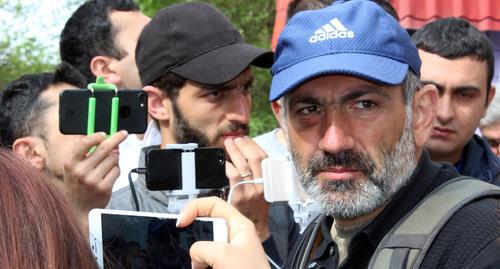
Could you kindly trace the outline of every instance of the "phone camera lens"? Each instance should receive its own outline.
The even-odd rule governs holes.
[[[140,92],[138,95],[138,97],[141,102],[145,102],[147,100],[147,96],[144,92]]]

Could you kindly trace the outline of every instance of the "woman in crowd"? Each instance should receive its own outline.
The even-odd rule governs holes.
[[[0,149],[0,268],[97,268],[96,264],[86,239],[82,233],[74,216],[61,193],[37,170],[5,149]]]

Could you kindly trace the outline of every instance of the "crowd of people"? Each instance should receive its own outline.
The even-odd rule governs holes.
[[[23,75],[6,86],[0,97],[0,176],[0,246],[0,268],[96,268],[88,242],[88,211],[97,208],[175,213],[168,192],[148,190],[144,175],[137,176],[131,186],[127,177],[134,168],[145,167],[145,156],[151,149],[164,149],[168,144],[197,143],[199,147],[221,147],[226,151],[226,175],[231,186],[263,177],[261,162],[269,156],[289,156],[293,161],[297,179],[320,211],[302,233],[287,202],[266,202],[261,184],[241,185],[234,189],[230,205],[219,198],[212,197],[190,200],[180,214],[178,226],[187,226],[198,216],[222,217],[228,220],[229,243],[196,242],[190,252],[194,268],[403,268],[415,265],[424,268],[500,268],[500,178],[498,101],[493,83],[494,57],[492,46],[486,35],[463,18],[438,18],[411,35],[399,25],[397,12],[387,0],[294,0],[289,7],[289,20],[279,39],[275,52],[246,43],[243,36],[220,10],[204,1],[173,4],[162,9],[151,18],[144,15],[132,0],[88,0],[70,16],[60,36],[60,63],[54,71]],[[59,130],[59,95],[64,90],[85,88],[99,76],[121,89],[143,89],[148,95],[148,127],[145,134],[128,134],[125,130],[109,136],[101,132],[89,135],[64,135]],[[277,129],[253,139],[249,137],[253,67],[270,69],[272,76],[269,101],[278,124]],[[426,222],[440,224],[425,233]],[[443,202],[452,205],[439,215]]]

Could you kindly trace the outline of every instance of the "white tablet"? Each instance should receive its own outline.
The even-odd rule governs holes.
[[[170,214],[115,210],[99,209],[92,209],[89,214],[90,245],[100,268],[191,268],[191,261],[189,255],[189,249],[195,241],[208,241],[227,242],[227,228],[225,219],[217,218],[197,218],[195,222],[186,228],[176,228],[177,215]]]

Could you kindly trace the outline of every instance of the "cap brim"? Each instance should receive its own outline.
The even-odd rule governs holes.
[[[216,85],[225,83],[233,79],[246,69],[250,65],[266,68],[270,68],[273,63],[273,52],[265,49],[259,48],[243,43],[236,43],[218,48],[197,57],[179,66],[172,69],[171,72],[190,80],[203,84]]]
[[[408,64],[395,60],[384,57],[368,54],[346,53],[340,54],[331,54],[308,59],[286,68],[273,75],[269,99],[270,101],[274,101],[280,98],[290,91],[296,88],[307,81],[320,76],[336,74],[350,75],[381,84],[396,85],[402,82],[408,70]]]

